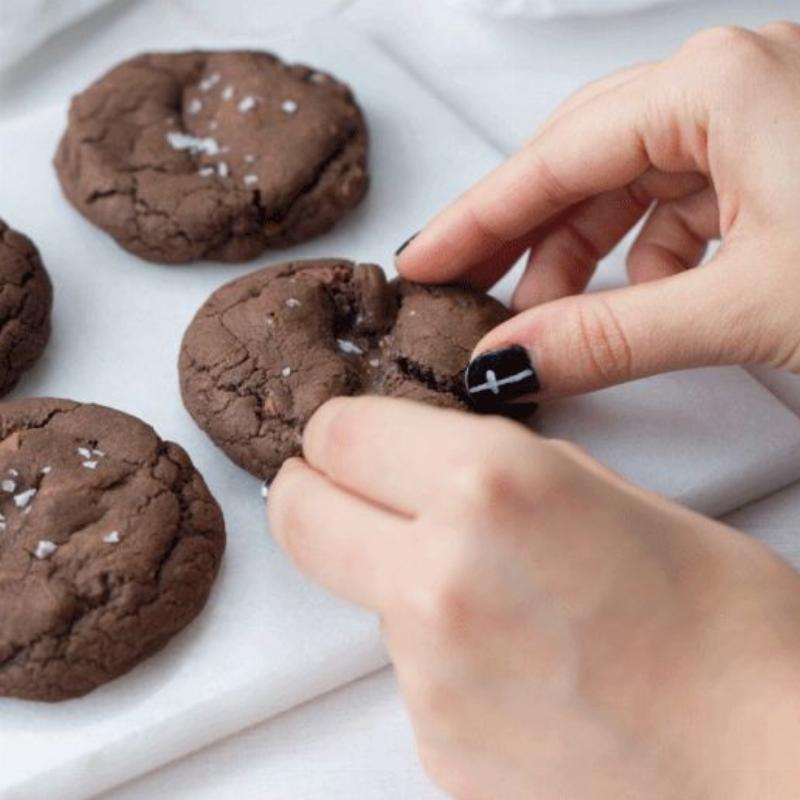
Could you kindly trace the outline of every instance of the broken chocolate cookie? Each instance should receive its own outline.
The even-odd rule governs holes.
[[[363,116],[348,87],[327,74],[301,65],[289,65],[267,52],[197,52],[144,54],[120,64],[72,100],[67,128],[54,159],[64,193],[80,212],[132,253],[153,261],[176,263],[202,259],[236,262],[252,259],[268,248],[288,246],[324,232],[363,198],[367,188],[367,133]]]
[[[503,305],[484,293],[459,287],[424,286],[403,281],[388,282],[379,266],[339,260],[319,260],[275,265],[240,278],[217,290],[200,309],[184,335],[179,364],[183,402],[197,423],[232,460],[253,474],[270,481],[284,460],[300,452],[302,430],[316,409],[328,399],[342,395],[375,394],[412,399],[442,407],[468,409],[463,373],[474,347],[485,334],[510,316]]]

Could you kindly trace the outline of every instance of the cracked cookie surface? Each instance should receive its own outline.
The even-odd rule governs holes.
[[[111,235],[122,247],[148,260],[171,263],[208,259],[235,262],[253,259],[267,248],[288,246],[322,233],[362,199],[367,189],[367,133],[364,119],[348,87],[327,74],[301,65],[289,65],[267,52],[196,52],[143,54],[117,66],[72,100],[68,123],[54,162],[65,195],[84,216]]]
[[[53,294],[51,282],[42,262],[37,249],[29,239],[0,220],[0,395],[7,393],[17,382],[22,373],[31,367],[39,359],[50,337],[50,318]]]
[[[177,444],[162,441],[151,427],[133,417],[105,407],[46,398],[0,403],[0,695],[49,702],[80,696],[121,675],[161,647],[196,616],[205,604],[224,550],[225,534],[221,511],[185,452]]]
[[[462,375],[475,345],[491,329],[509,317],[505,306],[482,292],[455,287],[423,286],[402,281],[388,282],[379,266],[339,260],[318,260],[274,265],[233,281],[214,292],[198,312],[184,335],[179,362],[183,402],[197,423],[232,460],[255,475],[270,481],[284,460],[299,453],[303,428],[316,409],[331,397],[371,393],[416,400],[443,407],[467,409]]]

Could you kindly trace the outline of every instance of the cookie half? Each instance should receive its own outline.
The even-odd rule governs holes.
[[[0,404],[0,695],[51,702],[82,695],[119,676],[156,651],[197,615],[205,603],[223,555],[225,536],[222,512],[185,452],[175,443],[162,441],[151,427],[131,416],[102,406],[52,399],[33,399]]]
[[[51,327],[50,319],[53,295],[52,286],[37,249],[29,239],[0,220],[0,395],[7,393],[18,381],[22,373],[31,367],[39,359],[49,339]]]
[[[289,65],[267,52],[197,52],[144,54],[120,64],[72,100],[67,128],[55,157],[55,166],[65,195],[83,215],[112,236],[122,247],[148,260],[175,263],[206,259],[236,262],[254,258],[267,248],[288,246],[322,233],[362,199],[367,189],[367,133],[363,116],[348,87],[327,74],[301,65]]]
[[[270,481],[284,460],[300,452],[302,430],[314,411],[331,397],[369,393],[412,399],[443,407],[467,409],[463,373],[475,345],[490,330],[510,316],[503,305],[482,292],[462,288],[423,286],[402,281],[388,282],[379,266],[339,260],[323,260],[287,263],[269,267],[229,283],[212,294],[193,319],[184,336],[179,362],[183,402],[197,423],[232,460],[253,474]]]

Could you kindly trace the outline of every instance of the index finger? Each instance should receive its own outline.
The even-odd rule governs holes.
[[[553,121],[540,135],[508,161],[470,189],[422,230],[397,257],[397,268],[405,278],[422,282],[441,282],[470,281],[470,268],[485,261],[509,242],[519,239],[564,209],[590,196],[624,186],[634,180],[650,166],[644,135],[644,121],[649,99],[644,87],[650,84],[634,78],[579,105]]]

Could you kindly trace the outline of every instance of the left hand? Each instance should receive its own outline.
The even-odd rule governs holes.
[[[645,797],[717,800],[800,797],[796,768],[800,749],[800,577],[760,545],[720,524],[628,484],[571,445],[542,439],[506,419],[473,417],[382,397],[330,401],[315,415],[304,433],[304,458],[287,462],[270,490],[269,514],[275,536],[302,570],[339,595],[378,611],[400,684],[411,711],[422,759],[435,780],[456,798],[481,800]]]

